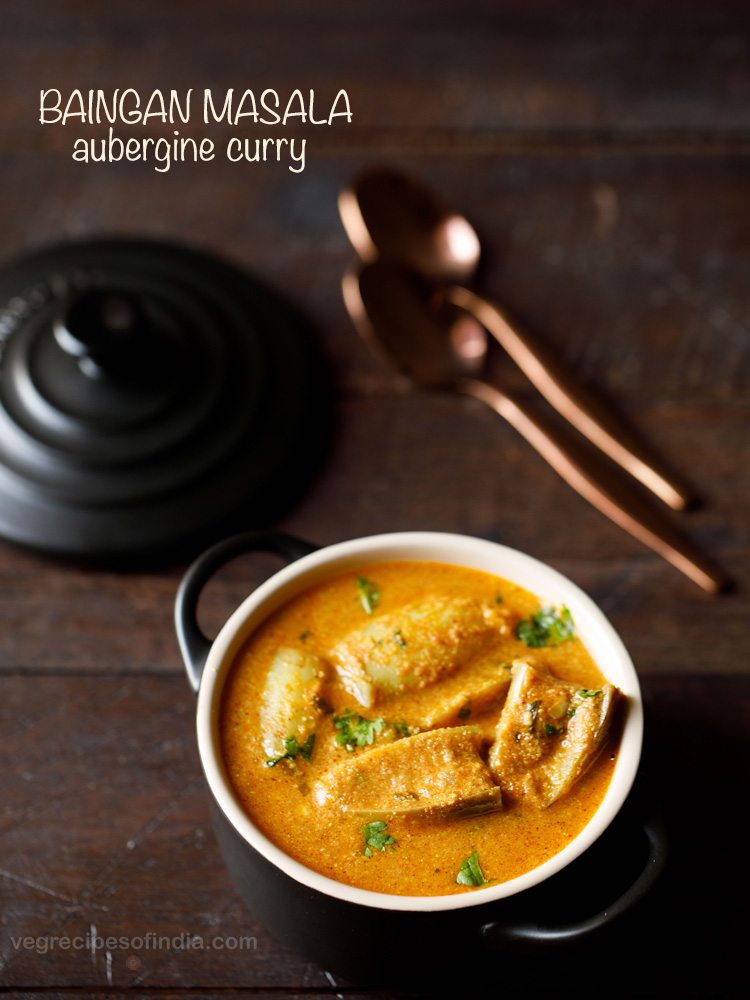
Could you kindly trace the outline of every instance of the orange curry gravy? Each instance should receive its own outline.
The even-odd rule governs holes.
[[[335,719],[348,710],[367,718],[413,722],[412,714],[427,688],[384,694],[372,707],[363,707],[344,687],[329,658],[331,651],[347,635],[424,598],[471,598],[502,611],[507,627],[498,647],[499,659],[508,663],[520,659],[590,692],[601,688],[605,679],[578,638],[573,637],[553,647],[530,648],[515,635],[519,622],[539,610],[540,600],[514,584],[479,571],[439,563],[395,561],[369,565],[312,587],[275,613],[246,642],[230,672],[223,697],[220,726],[223,755],[229,778],[243,807],[260,829],[290,856],[330,878],[373,891],[406,895],[441,895],[474,890],[455,881],[462,863],[475,851],[484,878],[497,884],[533,869],[560,851],[588,823],[606,792],[614,767],[616,738],[609,735],[602,750],[569,791],[546,808],[503,794],[501,810],[478,815],[386,816],[385,834],[396,842],[365,854],[364,826],[369,818],[341,812],[335,799],[319,805],[313,792],[317,781],[342,760],[369,753],[382,743],[377,734],[372,745],[349,750],[336,741]],[[327,664],[321,700],[323,709],[316,722],[314,746],[308,762],[301,756],[267,767],[268,752],[263,745],[260,707],[270,666],[280,647],[293,647],[322,658]],[[469,708],[452,725],[476,725],[482,736],[482,755],[486,760],[493,731],[502,707],[502,699],[472,715]],[[368,614],[361,592],[362,578],[377,585],[377,601]]]

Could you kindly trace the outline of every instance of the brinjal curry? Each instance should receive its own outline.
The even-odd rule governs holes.
[[[476,570],[432,562],[396,561],[373,564],[313,586],[273,614],[246,642],[231,669],[223,699],[220,727],[224,762],[236,794],[254,823],[292,858],[333,879],[370,890],[405,895],[444,895],[504,881],[533,869],[560,851],[589,822],[605,793],[615,764],[616,734],[611,720],[621,696],[606,680],[576,634],[575,622],[566,607],[542,607],[536,597],[510,582]]]

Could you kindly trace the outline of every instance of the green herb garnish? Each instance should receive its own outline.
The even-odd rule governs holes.
[[[577,691],[576,693],[579,697],[584,698],[592,698],[598,696],[602,694],[602,690],[593,690],[582,688]]]
[[[488,881],[484,876],[478,860],[478,852],[476,850],[464,860],[456,877],[456,884],[476,887],[484,885]]]
[[[311,758],[315,741],[315,734],[311,734],[303,744],[299,743],[296,737],[292,736],[284,740],[285,753],[275,758],[267,759],[265,763],[267,767],[272,767],[285,760],[294,760],[297,756],[301,756],[305,761],[309,762]]]
[[[557,646],[575,636],[575,626],[569,609],[563,605],[559,608],[545,607],[532,614],[530,618],[521,620],[516,627],[516,636],[529,647],[536,648],[547,646]]]
[[[382,717],[372,720],[362,716],[357,713],[347,709],[341,716],[334,716],[334,725],[337,730],[336,737],[337,743],[352,752],[356,747],[363,747],[372,745],[377,737],[381,735],[387,730],[391,730],[397,739],[411,734],[411,729],[407,723],[401,720],[395,721],[387,721]]]
[[[504,599],[502,595],[498,594],[496,594],[494,600],[496,605],[499,605],[503,603]]]
[[[372,615],[380,599],[380,590],[377,584],[363,577],[359,577],[356,583],[362,605],[364,610],[368,615]]]
[[[545,735],[550,736],[559,735],[563,733],[564,729],[561,727],[559,728],[549,723],[544,723],[544,729]]]
[[[387,823],[384,821],[375,821],[363,825],[362,830],[365,844],[363,852],[364,856],[369,858],[373,856],[373,851],[377,851],[384,852],[387,847],[396,848],[397,842],[393,836],[387,833]]]
[[[470,702],[468,702],[458,711],[457,716],[459,720],[464,720],[470,717],[471,713],[471,706]]]
[[[346,710],[342,716],[334,716],[334,725],[337,730],[336,737],[336,742],[350,751],[356,748],[372,745],[376,737],[381,734],[385,726],[385,720],[381,718],[370,720],[356,713]]]
[[[402,635],[401,629],[396,629],[393,635],[394,642],[399,646],[402,650],[406,648],[406,642]]]
[[[310,629],[306,629],[301,632],[299,636],[299,640],[304,642],[312,635],[312,631]]]

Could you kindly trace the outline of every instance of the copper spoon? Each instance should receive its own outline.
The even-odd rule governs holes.
[[[561,363],[525,332],[518,329],[497,306],[464,287],[477,267],[481,249],[479,238],[469,221],[451,211],[433,192],[411,178],[391,170],[374,170],[362,174],[339,197],[339,209],[344,228],[360,258],[367,263],[381,256],[396,260],[438,283],[446,285],[445,297],[481,321],[549,402],[581,433],[673,509],[683,510],[691,501],[691,492],[657,464],[635,435]]]
[[[381,259],[344,276],[342,287],[345,304],[361,336],[414,384],[429,389],[451,388],[481,401],[505,418],[570,486],[615,523],[658,553],[705,590],[714,593],[726,586],[726,577],[661,511],[647,502],[619,476],[610,484],[602,470],[593,471],[564,437],[544,425],[539,419],[511,397],[478,377],[483,369],[488,347],[487,335],[483,326],[465,314],[444,305],[437,309],[433,303],[434,289],[423,279],[394,262]]]

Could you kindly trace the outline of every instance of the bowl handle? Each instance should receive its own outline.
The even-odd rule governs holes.
[[[197,619],[197,606],[200,595],[205,585],[220,568],[238,555],[258,551],[276,553],[290,563],[314,551],[318,548],[307,542],[279,532],[271,531],[256,531],[234,535],[218,543],[204,552],[187,570],[179,586],[175,606],[175,628],[188,679],[194,691],[198,691],[202,674],[212,643],[199,627]]]
[[[668,851],[667,837],[662,820],[654,816],[642,823],[642,832],[648,841],[648,855],[645,866],[635,880],[616,901],[595,915],[573,923],[556,925],[546,925],[539,921],[509,925],[497,921],[482,926],[480,932],[484,945],[491,950],[520,952],[534,954],[555,945],[564,945],[580,942],[622,916],[649,893],[664,867]]]

